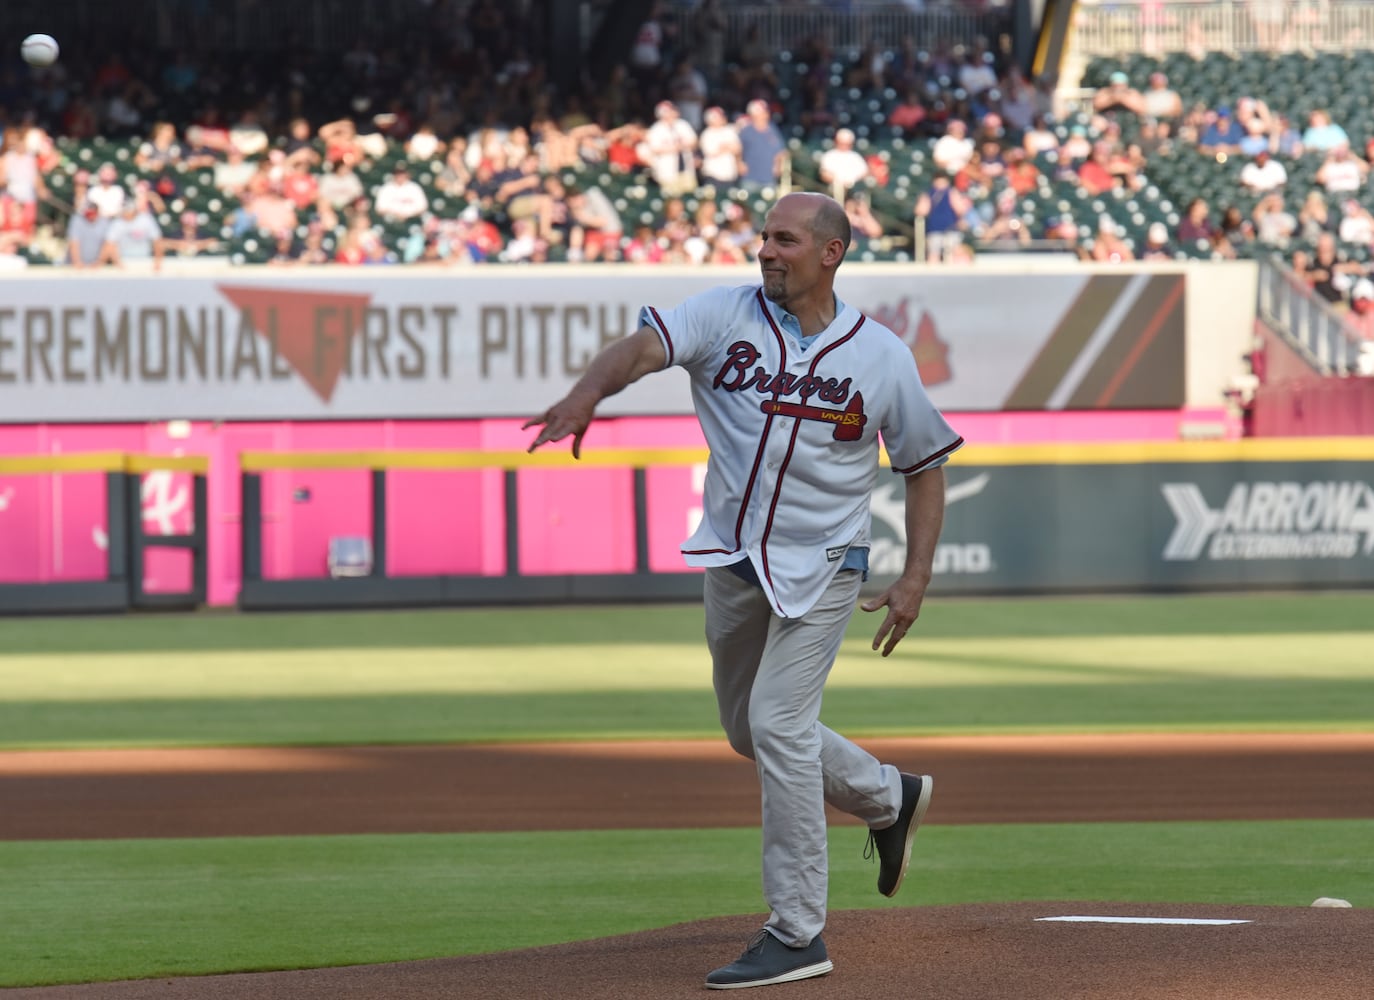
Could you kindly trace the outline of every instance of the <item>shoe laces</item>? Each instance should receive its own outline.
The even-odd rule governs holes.
[[[755,934],[746,948],[745,954],[752,954],[761,952],[770,935],[766,929],[762,929]]]
[[[863,858],[870,861],[878,856],[878,849],[876,836],[874,832],[870,829],[865,847],[863,853]]]

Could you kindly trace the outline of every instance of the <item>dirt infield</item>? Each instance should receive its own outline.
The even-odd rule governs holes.
[[[0,753],[0,839],[212,836],[358,832],[437,832],[547,828],[698,827],[757,824],[758,798],[752,766],[712,743],[613,743],[488,747],[410,747],[34,752]],[[1374,911],[1083,903],[1038,903],[836,913],[826,934],[836,971],[823,979],[766,989],[763,994],[819,998],[914,997],[1043,1000],[1161,997],[1255,1000],[1280,997],[1368,998],[1374,978]],[[883,759],[938,776],[929,823],[1374,817],[1374,735],[1249,735],[1000,737],[862,741]],[[1,991],[5,997],[51,1000],[351,998],[604,998],[608,1000],[702,996],[703,973],[737,953],[759,918],[731,917],[622,937],[510,953],[379,966]],[[1201,917],[1250,921],[1223,925],[1045,923],[1036,918],[1061,915]],[[528,810],[533,795],[548,808]]]

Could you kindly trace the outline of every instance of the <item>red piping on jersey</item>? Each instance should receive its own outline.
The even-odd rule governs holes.
[[[648,311],[661,331],[667,347],[667,360],[664,367],[668,367],[672,365],[675,353],[674,347],[671,336],[666,327],[658,312],[654,307],[650,306]]]
[[[768,516],[760,545],[764,574],[776,598],[776,589],[771,578],[767,547],[781,491],[781,486],[791,460],[802,423],[798,420],[794,422],[786,453],[780,467]],[[830,352],[843,345],[855,336],[866,320],[866,316],[861,313],[858,321],[849,332],[817,353],[808,370],[808,376],[814,376],[821,360]],[[777,328],[769,314],[769,322],[777,332]],[[777,400],[779,394],[775,392],[773,399]]]
[[[758,471],[762,463],[767,438],[772,426],[774,416],[769,413],[764,424],[755,458],[740,504],[735,528],[734,545],[733,549],[683,550],[685,555],[729,554],[740,551],[743,520],[747,510],[747,504],[757,479]],[[780,354],[779,361],[779,370],[785,370],[787,365],[786,342],[785,338],[774,322],[763,302],[762,287],[756,290],[756,298],[765,317],[775,336]],[[775,392],[773,397],[777,399],[779,394]]]
[[[963,437],[958,437],[953,443],[930,456],[911,466],[903,468],[894,468],[895,472],[904,475],[909,475],[918,471],[957,449],[965,443]]]

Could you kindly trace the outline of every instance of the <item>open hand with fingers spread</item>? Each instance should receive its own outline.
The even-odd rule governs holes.
[[[526,451],[530,452],[547,443],[560,441],[572,434],[572,455],[579,459],[582,440],[594,417],[596,407],[603,399],[620,391],[646,374],[662,369],[667,361],[666,350],[653,328],[644,327],[631,336],[616,341],[597,356],[570,392],[541,415],[532,418],[523,425],[522,430],[542,425],[542,429]]]
[[[572,450],[573,458],[579,458],[582,440],[592,420],[596,401],[571,393],[539,416],[531,418],[523,425],[522,430],[541,425],[541,430],[526,452],[530,452],[547,443],[560,441],[569,436],[573,435]]]

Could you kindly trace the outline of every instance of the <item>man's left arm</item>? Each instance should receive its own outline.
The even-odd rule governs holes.
[[[945,471],[942,465],[906,477],[905,498],[906,559],[902,575],[881,594],[860,604],[864,611],[872,612],[886,606],[887,614],[873,641],[872,648],[877,651],[882,646],[882,656],[888,656],[905,635],[918,616],[931,578],[935,550],[942,527],[945,507]]]

